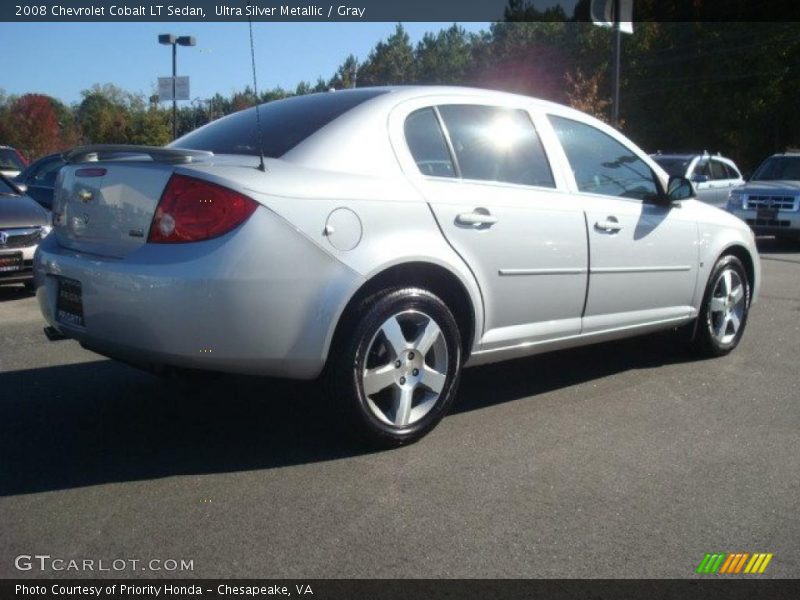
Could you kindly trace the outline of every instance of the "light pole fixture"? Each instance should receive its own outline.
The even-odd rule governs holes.
[[[196,46],[196,38],[193,36],[176,36],[172,34],[159,34],[158,39],[160,44],[172,46],[172,100],[173,104],[172,117],[173,141],[177,136],[177,106],[176,93],[177,59],[177,45],[186,46]]]

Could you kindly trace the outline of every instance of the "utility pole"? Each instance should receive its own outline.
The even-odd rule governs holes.
[[[612,123],[615,128],[619,126],[620,83],[621,55],[621,35],[620,0],[613,0],[613,26],[614,30],[613,55],[612,110]]]

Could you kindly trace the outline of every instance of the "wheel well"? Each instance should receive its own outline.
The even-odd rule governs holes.
[[[412,262],[393,266],[377,274],[366,282],[349,301],[338,322],[333,336],[332,347],[341,335],[345,333],[353,323],[355,308],[365,299],[374,294],[386,289],[401,287],[418,287],[428,290],[440,298],[452,313],[459,328],[462,340],[462,352],[465,361],[469,356],[475,331],[475,312],[468,293],[459,279],[451,272],[443,267],[434,264],[422,262]]]
[[[752,289],[755,284],[755,270],[753,261],[749,251],[742,246],[735,245],[728,248],[723,252],[723,256],[730,255],[737,257],[744,265],[752,293]]]

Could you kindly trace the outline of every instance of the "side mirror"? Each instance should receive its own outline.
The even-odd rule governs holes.
[[[16,187],[20,194],[26,194],[28,190],[28,188],[27,184],[21,183],[14,183],[15,187]]]
[[[670,202],[674,202],[696,197],[696,193],[694,187],[690,181],[684,177],[674,176],[669,179],[667,190],[667,198]]]
[[[701,175],[697,174],[699,175],[694,175],[692,176],[691,181],[692,181],[696,183],[704,183],[709,181],[709,177],[705,175]]]

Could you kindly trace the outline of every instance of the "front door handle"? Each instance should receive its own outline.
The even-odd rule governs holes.
[[[619,232],[622,228],[617,218],[610,215],[607,219],[599,221],[595,223],[595,228],[599,231],[610,233],[614,233]]]
[[[477,226],[484,225],[489,226],[498,222],[498,218],[490,214],[487,209],[478,209],[469,213],[461,213],[456,216],[456,222],[460,224]]]

